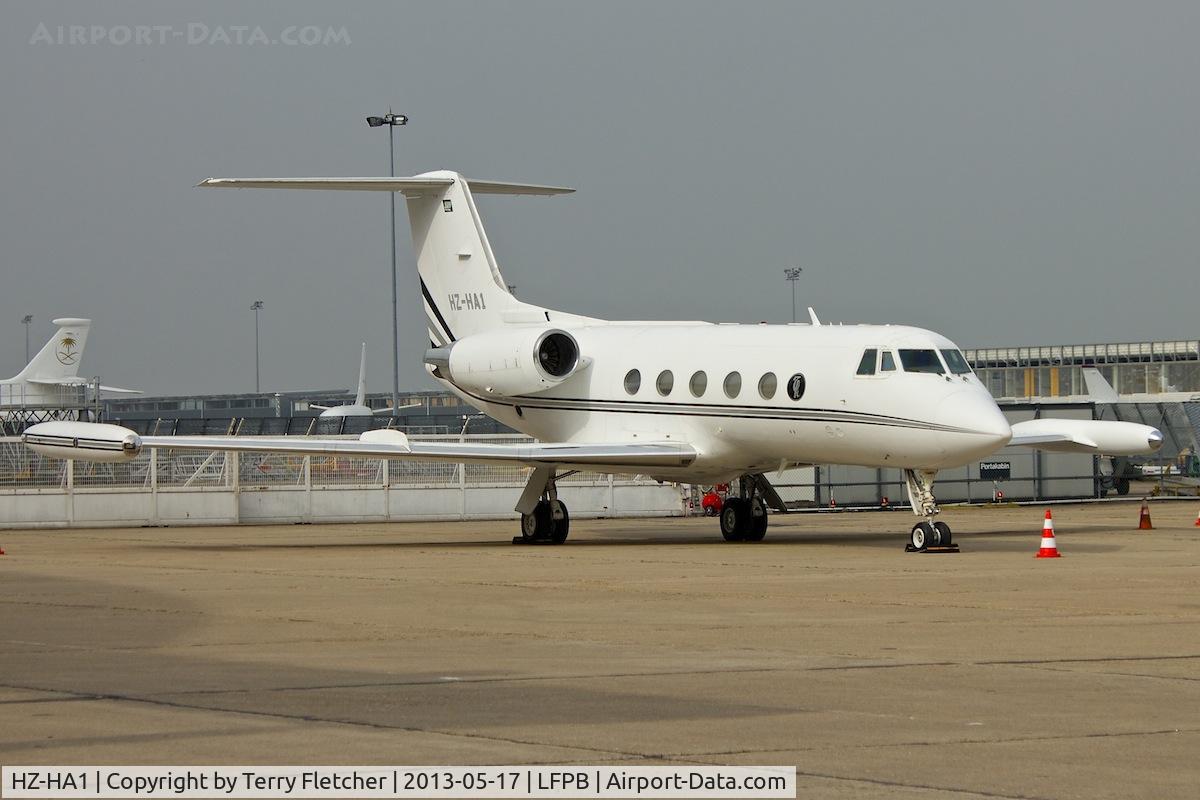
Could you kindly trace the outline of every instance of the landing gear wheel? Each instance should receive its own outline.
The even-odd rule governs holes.
[[[546,540],[551,537],[555,527],[549,501],[539,501],[531,514],[522,514],[521,521],[521,537],[527,543]]]
[[[932,524],[938,537],[936,543],[939,546],[945,547],[952,544],[952,533],[950,527],[944,522],[939,521]]]
[[[720,513],[720,526],[723,537],[726,541],[740,541],[744,539],[747,531],[749,513],[750,509],[747,503],[740,498],[728,498]]]
[[[549,504],[552,516],[552,532],[549,539],[555,544],[561,544],[565,542],[568,536],[570,520],[568,510],[565,504],[556,500]]]
[[[937,544],[935,537],[938,536],[933,525],[927,522],[922,522],[913,526],[911,533],[911,543],[914,549],[920,551],[924,551],[928,546]]]
[[[767,510],[764,501],[760,498],[755,498],[750,504],[750,516],[748,529],[744,537],[746,541],[758,542],[764,538],[768,525]]]

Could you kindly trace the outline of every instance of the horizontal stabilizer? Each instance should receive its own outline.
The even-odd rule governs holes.
[[[94,382],[78,376],[61,378],[32,378],[26,379],[28,383],[37,385],[50,386],[92,386]],[[142,390],[130,389],[100,385],[100,390],[106,392],[126,394],[142,394]]]
[[[406,195],[423,195],[443,190],[455,182],[455,178],[428,176],[409,177],[332,177],[280,178],[207,178],[196,186],[208,188],[248,188],[399,192]],[[572,188],[494,181],[477,181],[466,179],[473,194],[538,195],[547,196],[575,192]]]

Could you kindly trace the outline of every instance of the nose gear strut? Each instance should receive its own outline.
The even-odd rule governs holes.
[[[926,521],[918,523],[911,530],[911,542],[905,547],[908,552],[928,552],[930,548],[935,548],[939,551],[957,551],[957,547],[952,545],[952,533],[950,528],[945,522],[935,521],[935,517],[940,511],[932,490],[937,471],[905,469],[904,472],[908,494],[914,514],[926,517]]]

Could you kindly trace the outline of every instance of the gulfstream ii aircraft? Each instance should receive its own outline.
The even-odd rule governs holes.
[[[516,505],[524,540],[566,541],[570,514],[558,495],[556,479],[569,470],[648,475],[661,480],[704,484],[737,480],[738,490],[720,514],[720,530],[726,540],[759,541],[768,527],[767,506],[785,507],[762,473],[791,465],[830,463],[901,468],[918,522],[910,533],[915,547],[950,543],[951,529],[935,519],[934,479],[939,469],[962,466],[1011,443],[1108,455],[1149,453],[1161,446],[1162,435],[1151,427],[1123,422],[1060,420],[1010,425],[953,342],[936,332],[906,326],[821,324],[747,325],[660,321],[610,321],[571,314],[522,302],[506,288],[472,196],[486,194],[558,195],[573,189],[469,180],[454,172],[438,171],[402,178],[207,179],[202,187],[380,191],[402,193],[406,198],[427,322],[426,370],[440,383],[493,418],[539,440],[539,444],[517,445],[415,442],[395,430],[369,431],[356,440],[240,437],[144,437],[116,425],[51,421],[28,428],[23,440],[33,449],[48,456],[113,461],[134,458],[143,447],[333,454],[454,462],[509,463],[533,468]]]

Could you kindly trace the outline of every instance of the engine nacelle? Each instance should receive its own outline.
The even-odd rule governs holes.
[[[136,432],[118,425],[72,421],[51,421],[32,425],[24,432],[22,439],[25,444],[40,455],[62,459],[73,459],[97,462],[118,462],[129,461],[138,455],[142,447],[141,439]]]
[[[445,378],[465,390],[487,395],[510,397],[540,392],[559,384],[571,376],[579,369],[581,362],[578,344],[569,333],[556,329],[518,329],[474,335],[457,341],[445,348],[437,348],[427,352],[425,362],[435,368],[435,374]]]

